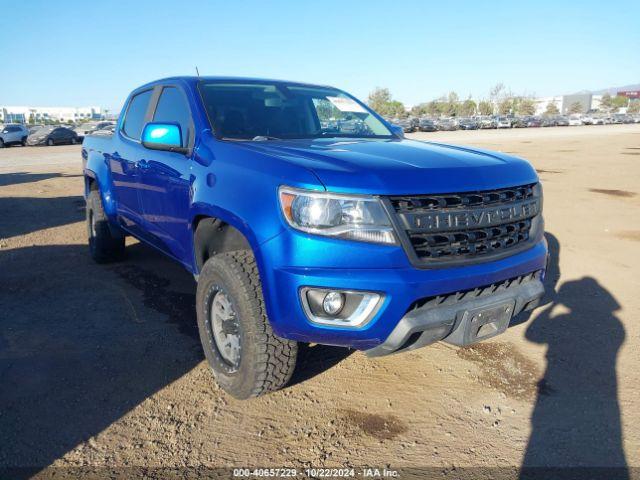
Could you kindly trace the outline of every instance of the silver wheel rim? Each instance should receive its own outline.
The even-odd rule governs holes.
[[[229,298],[224,292],[218,291],[213,298],[210,309],[210,319],[212,334],[218,351],[223,360],[236,369],[240,365],[241,347],[239,325],[237,315]]]

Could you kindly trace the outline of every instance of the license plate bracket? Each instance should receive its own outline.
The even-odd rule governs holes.
[[[513,315],[515,304],[515,300],[511,300],[490,305],[488,305],[461,312],[460,327],[464,328],[463,344],[467,345],[496,336],[504,332],[507,328]]]

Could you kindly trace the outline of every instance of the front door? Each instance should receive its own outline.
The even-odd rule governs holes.
[[[156,246],[180,261],[188,261],[191,242],[189,224],[189,211],[191,195],[191,158],[181,153],[153,150],[146,150],[139,169],[140,177],[139,195],[145,228],[153,237],[153,242]],[[185,94],[181,88],[176,86],[162,86],[153,117],[153,122],[174,123],[180,125],[182,136],[182,146],[189,147],[193,145],[193,124],[190,109]]]

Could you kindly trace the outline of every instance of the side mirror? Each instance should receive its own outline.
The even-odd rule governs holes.
[[[390,124],[390,129],[392,133],[396,136],[400,138],[405,138],[404,131],[403,127],[398,125],[392,124]]]
[[[161,123],[151,122],[146,124],[143,130],[141,140],[142,145],[146,148],[154,150],[159,150],[187,154],[189,149],[182,146],[182,134],[180,125],[173,123]]]

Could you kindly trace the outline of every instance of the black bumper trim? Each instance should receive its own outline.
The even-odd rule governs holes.
[[[486,287],[481,295],[467,295],[467,292],[452,294],[454,301],[433,305],[430,301],[421,307],[412,310],[405,315],[383,343],[365,352],[367,356],[374,357],[415,349],[443,340],[456,345],[467,345],[478,341],[469,335],[468,316],[463,313],[494,305],[513,302],[513,311],[511,319],[524,310],[531,310],[538,306],[544,294],[544,287],[538,272],[530,276],[526,276],[527,280],[513,279],[504,287]],[[508,321],[492,334],[485,336],[481,340],[487,339],[504,332],[508,326]]]

